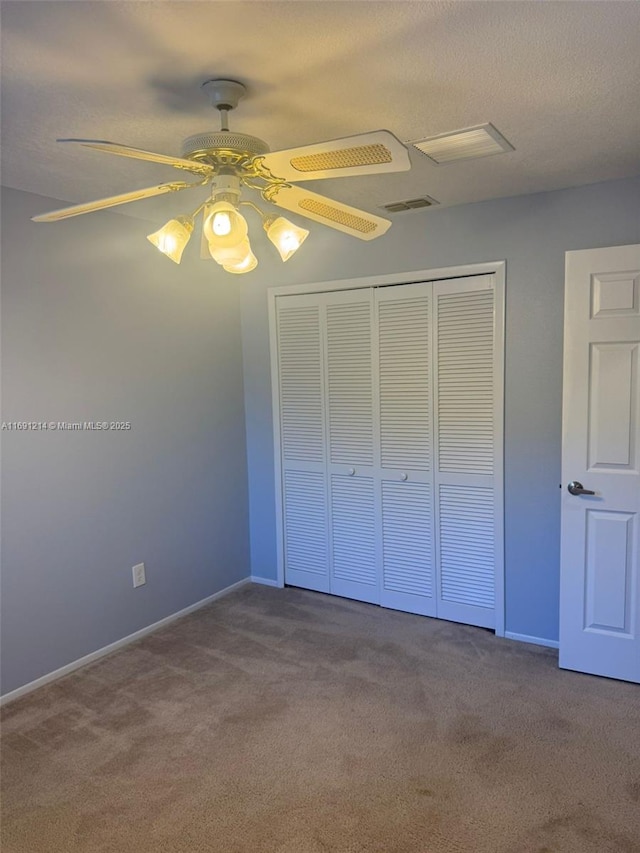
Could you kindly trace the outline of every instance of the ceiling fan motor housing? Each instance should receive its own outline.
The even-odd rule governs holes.
[[[185,139],[182,144],[182,157],[216,165],[234,164],[269,152],[269,146],[262,140],[254,136],[228,131],[214,131],[196,134]]]

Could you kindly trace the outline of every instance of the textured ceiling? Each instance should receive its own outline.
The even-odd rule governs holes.
[[[106,139],[164,153],[179,154],[181,139],[202,130],[218,129],[218,119],[198,85],[213,76],[240,79],[250,92],[230,118],[231,128],[264,138],[274,150],[381,128],[392,130],[404,142],[491,121],[516,148],[511,153],[438,167],[416,151],[411,172],[313,182],[312,189],[376,213],[382,204],[427,194],[447,206],[640,174],[640,4],[635,2],[484,2],[416,2],[363,0],[306,2],[107,2],[29,2],[2,2],[2,184],[72,202],[89,200],[185,176],[169,168],[55,144],[57,136]],[[184,194],[119,207],[121,213],[159,220],[185,207]]]

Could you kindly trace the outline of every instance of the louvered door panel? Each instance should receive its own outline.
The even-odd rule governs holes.
[[[435,331],[436,468],[435,472],[436,508],[436,538],[438,558],[437,608],[439,617],[486,627],[495,627],[496,527],[496,510],[494,491],[496,411],[494,338],[495,328],[493,279],[489,276],[434,283]]]
[[[437,297],[438,375],[438,444],[439,466],[441,471],[492,475],[494,450],[493,443],[494,399],[493,366],[493,290],[482,290],[457,293],[442,293]]]
[[[286,571],[286,582],[292,585],[325,592],[329,592],[328,555],[328,522],[325,477],[323,473],[288,470],[284,475],[283,499],[284,507],[284,552]]]
[[[439,492],[440,572],[442,601],[479,608],[487,611],[486,627],[492,627],[495,598],[494,592],[495,586],[494,572],[495,550],[493,492],[490,488],[467,486],[441,485]]]
[[[330,588],[332,593],[379,604],[378,554],[379,524],[374,485],[374,388],[372,347],[373,293],[367,290],[324,293],[326,318],[326,390],[330,527]]]
[[[431,467],[430,324],[430,283],[381,289],[378,295],[378,341],[380,432],[380,463],[382,468],[429,471]]]
[[[431,484],[405,481],[382,481],[382,572],[381,605],[424,615],[436,615],[432,488]]]
[[[377,532],[374,484],[373,478],[338,475],[334,474],[330,479],[332,552],[331,592],[363,601],[379,603],[379,589],[377,561]]]
[[[324,458],[322,363],[320,327],[320,310],[318,305],[303,305],[280,309],[278,315],[281,445],[285,462],[295,460],[322,463]]]
[[[323,365],[324,351],[321,301],[317,295],[305,295],[279,300],[277,310],[280,446],[282,461],[283,554],[286,584],[329,592],[328,500],[326,484],[325,429]]]
[[[432,469],[431,314],[432,285],[428,282],[380,288],[376,291],[377,337],[377,375],[379,390],[379,476],[382,536],[381,559],[381,603],[388,607],[426,615],[435,615],[434,518]]]
[[[373,397],[371,335],[371,294],[366,292],[354,294],[337,293],[329,295],[326,310],[327,340],[327,363],[329,452],[330,462],[352,466],[357,464],[369,466],[373,465]]]

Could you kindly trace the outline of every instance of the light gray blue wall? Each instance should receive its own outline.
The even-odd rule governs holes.
[[[149,227],[144,222],[105,212],[50,226],[31,224],[28,217],[60,203],[14,190],[2,190],[2,420],[131,420],[129,433],[2,433],[2,693],[8,692],[213,593],[249,574],[244,412],[249,468],[250,536],[253,574],[272,580],[276,572],[273,446],[266,292],[269,286],[382,274],[507,259],[506,439],[505,448],[506,495],[507,631],[557,639],[559,511],[564,251],[639,240],[640,178],[556,192],[399,216],[387,237],[364,245],[316,225],[300,253],[283,266],[258,228],[254,242],[261,265],[243,280],[224,276],[188,251],[180,268],[154,252],[144,239]],[[130,567],[141,560],[147,564],[148,585],[133,591]],[[242,288],[242,346],[244,354],[244,408],[239,297]]]
[[[190,245],[180,267],[158,254],[145,239],[150,224],[108,211],[55,224],[31,224],[30,215],[62,206],[60,202],[12,190],[2,190],[2,421],[132,421],[131,432],[2,432],[2,693],[12,690],[212,594],[249,574],[248,513],[238,279],[222,275],[214,264],[201,262]],[[146,562],[147,586],[132,589],[131,566]]]
[[[451,208],[435,209],[396,216],[388,234],[367,245],[315,225],[301,252],[284,265],[271,259],[268,246],[260,248],[261,266],[244,282],[242,315],[250,498],[252,574],[272,579],[276,577],[276,544],[272,424],[268,336],[267,291],[268,286],[350,278],[506,259],[505,511],[506,621],[507,631],[556,641],[558,635],[559,546],[564,252],[569,250],[632,243],[640,239],[640,178]]]

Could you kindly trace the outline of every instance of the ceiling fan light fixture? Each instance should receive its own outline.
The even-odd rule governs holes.
[[[181,257],[194,229],[194,217],[180,216],[168,221],[162,228],[146,237],[160,251],[177,264],[181,263]]]
[[[219,246],[213,241],[209,242],[209,251],[212,257],[218,264],[224,268],[241,266],[252,252],[248,237],[246,237],[234,246]]]
[[[253,253],[247,239],[246,243],[247,251],[244,258],[240,261],[236,263],[226,263],[222,265],[224,270],[227,272],[237,274],[241,274],[249,272],[256,268],[258,261],[256,257]]]
[[[246,220],[231,201],[225,200],[219,200],[207,206],[204,213],[203,227],[205,236],[210,247],[224,249],[236,246],[246,238],[248,233],[248,226]]]
[[[277,249],[281,257],[284,263],[297,251],[309,234],[309,231],[297,226],[282,216],[272,216],[264,218],[264,227],[268,238]]]

